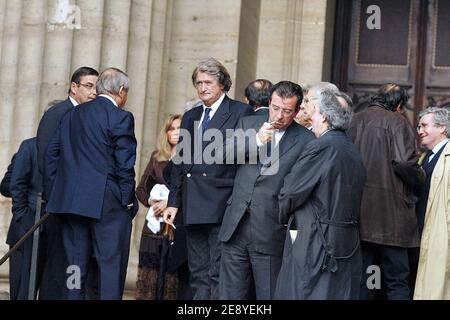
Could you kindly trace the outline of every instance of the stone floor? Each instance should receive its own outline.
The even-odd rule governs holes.
[[[0,300],[9,300],[9,293],[4,291],[0,291]]]

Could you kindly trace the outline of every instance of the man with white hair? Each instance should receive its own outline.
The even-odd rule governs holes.
[[[290,172],[285,178],[279,196],[279,223],[288,224],[288,231],[295,225],[298,231],[297,238],[291,240],[291,233],[287,232],[281,269],[278,276],[275,299],[359,299],[362,260],[358,225],[363,186],[365,182],[366,174],[361,155],[345,133],[350,123],[352,115],[350,108],[343,108],[333,91],[324,88],[308,103],[312,113],[313,131],[318,139],[311,141],[306,147]]]
[[[419,263],[414,294],[414,299],[450,299],[450,248],[449,243],[450,231],[450,222],[448,217],[450,213],[450,145],[449,141],[450,131],[450,112],[443,108],[430,107],[422,111],[419,116],[418,132],[422,145],[428,151],[421,157],[420,162],[426,173],[426,180],[421,189],[417,209],[419,224],[423,229],[421,241]]]
[[[122,109],[126,103],[129,87],[129,80],[127,75],[119,69],[110,68],[103,71],[97,80],[96,89],[98,95],[96,99],[71,110],[63,119],[58,130],[52,139],[47,149],[45,165],[45,186],[50,197],[45,211],[57,214],[61,216],[63,245],[66,253],[68,265],[67,271],[68,299],[85,299],[86,277],[90,259],[93,253],[98,266],[99,299],[121,299],[124,287],[129,251],[132,222],[138,208],[135,196],[135,175],[134,168],[136,156],[136,141],[134,133],[134,118],[131,113]],[[70,281],[78,273],[80,285],[76,285]]]

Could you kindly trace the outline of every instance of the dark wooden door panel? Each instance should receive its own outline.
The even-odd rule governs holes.
[[[349,2],[345,0],[338,0],[337,4],[333,62],[332,81],[351,95],[358,106],[357,110],[364,108],[368,100],[376,91],[380,85],[389,82],[397,83],[407,88],[410,96],[410,104],[413,110],[407,112],[407,116],[411,123],[415,123],[417,114],[424,106],[440,104],[450,100],[450,0],[357,0]],[[380,29],[372,29],[368,27],[367,20],[373,13],[367,13],[367,8],[372,5],[380,7],[381,19]]]
[[[428,3],[428,17],[427,40],[427,52],[425,66],[425,84],[424,103],[427,105],[440,105],[446,102],[450,102],[450,14],[450,1],[446,0],[433,0]]]
[[[382,84],[389,82],[395,82],[407,88],[412,101],[414,100],[416,73],[416,54],[418,42],[418,29],[414,21],[418,20],[418,0],[360,0],[352,2],[352,21],[350,34],[348,74],[348,90],[353,96],[356,103],[363,107],[368,100]],[[381,18],[380,29],[370,29],[366,23],[372,14],[367,13],[367,8],[373,4],[380,8]],[[407,116],[413,122],[414,114],[412,113]]]

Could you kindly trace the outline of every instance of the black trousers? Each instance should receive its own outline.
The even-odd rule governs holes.
[[[281,267],[282,257],[270,255],[256,251],[253,247],[253,240],[251,222],[247,213],[245,213],[230,241],[222,244],[222,254],[220,270],[220,286],[219,295],[220,299],[229,300],[244,300],[251,299],[266,300],[272,299],[275,291],[277,277]]]
[[[92,264],[92,256],[94,256],[98,267],[97,271],[92,275],[95,279],[89,281],[98,283],[98,298],[102,300],[118,300],[122,298],[124,288],[128,262],[132,222],[130,213],[122,207],[111,205],[111,201],[105,201],[102,217],[98,220],[70,214],[64,215],[62,222],[62,238],[68,264],[72,267],[66,275],[68,283],[77,278],[72,278],[79,270],[80,276],[80,285],[68,287],[67,296],[69,300],[83,300],[90,297],[86,284],[89,269]]]
[[[408,249],[406,248],[382,245],[361,241],[363,261],[362,279],[361,283],[360,298],[363,300],[372,299],[376,290],[370,290],[367,285],[367,279],[374,273],[367,273],[368,267],[372,265],[377,265],[381,271],[381,280],[382,289],[388,300],[409,300],[411,296],[410,283],[410,270],[408,254]]]
[[[218,237],[220,228],[220,224],[205,224],[205,225],[186,226],[186,234],[188,257],[188,262],[190,274],[190,284],[194,300],[214,300],[218,298],[219,271],[221,255],[221,246]]]

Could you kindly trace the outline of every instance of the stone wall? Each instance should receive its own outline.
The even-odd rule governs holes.
[[[131,85],[127,107],[135,116],[138,145],[137,178],[138,180],[155,145],[156,137],[164,118],[171,113],[181,113],[197,99],[190,78],[193,69],[200,58],[212,56],[222,61],[230,71],[234,84],[229,96],[241,99],[243,89],[250,80],[261,76],[275,82],[285,79],[305,84],[327,79],[329,70],[329,49],[332,21],[326,17],[334,8],[332,0],[226,0],[22,0],[0,0],[0,176],[4,173],[13,153],[17,150],[21,140],[34,136],[43,109],[50,100],[66,98],[71,73],[79,66],[86,65],[101,70],[110,66],[121,68],[129,74]],[[144,222],[146,210],[142,209],[135,220],[126,288],[131,297],[135,284],[140,231]],[[6,252],[5,238],[10,219],[10,200],[0,196],[0,256]],[[8,263],[0,267],[0,290],[7,285]]]

